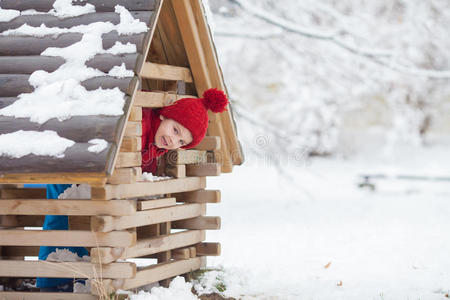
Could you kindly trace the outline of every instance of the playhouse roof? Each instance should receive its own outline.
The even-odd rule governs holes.
[[[61,139],[73,141],[58,154],[41,154],[35,149],[20,156],[10,147],[3,151],[0,144],[0,183],[33,182],[58,183],[69,182],[84,182],[103,185],[105,177],[113,171],[133,105],[137,98],[149,97],[147,91],[157,90],[161,83],[154,80],[174,80],[180,78],[166,78],[156,75],[164,67],[173,66],[175,71],[186,71],[181,79],[193,83],[188,93],[200,95],[207,89],[213,87],[226,90],[209,29],[200,0],[185,0],[169,1],[145,0],[133,1],[117,0],[111,1],[91,0],[73,3],[79,5],[92,4],[96,10],[76,16],[62,17],[51,13],[53,1],[34,0],[27,1],[1,0],[0,8],[22,11],[21,15],[7,21],[0,19],[0,143],[11,141],[19,148],[27,148],[35,137],[23,136],[18,139],[6,139],[7,135],[11,136],[21,131],[44,133],[53,130]],[[83,33],[69,32],[43,36],[15,35],[3,35],[7,30],[16,29],[23,25],[69,28],[79,25],[88,25],[96,22],[109,22],[118,27],[113,30],[101,35],[102,49],[111,49],[117,42],[136,44],[136,53],[98,53],[86,62],[86,66],[102,71],[103,76],[92,76],[85,80],[80,80],[80,84],[87,90],[119,88],[124,101],[123,114],[105,113],[102,107],[85,106],[90,110],[100,113],[82,113],[59,118],[52,116],[43,119],[26,117],[4,114],[1,109],[23,100],[23,95],[32,92],[36,86],[29,76],[38,69],[52,73],[67,61],[61,57],[40,55],[48,47],[64,48],[79,42],[83,37]],[[209,135],[221,137],[221,148],[215,154],[217,160],[222,163],[222,172],[230,172],[233,165],[241,164],[243,159],[230,106],[227,112],[210,117]],[[126,8],[136,20],[147,23],[148,32],[121,33],[117,29],[122,22],[116,7],[117,3]],[[115,66],[120,66],[124,63],[127,70],[134,70],[134,77],[115,76],[109,71]],[[31,14],[22,12],[29,9]],[[35,105],[30,100],[27,105]],[[38,148],[48,148],[48,144]],[[102,147],[102,140],[106,141]]]

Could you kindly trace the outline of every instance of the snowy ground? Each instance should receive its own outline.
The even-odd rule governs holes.
[[[208,232],[207,241],[220,241],[222,245],[222,256],[208,259],[209,266],[223,268],[223,272],[211,273],[212,277],[218,276],[226,288],[225,295],[243,299],[396,299],[447,299],[445,295],[450,289],[450,241],[447,237],[450,231],[450,182],[403,181],[399,180],[375,180],[376,191],[357,188],[359,174],[373,173],[446,176],[450,175],[450,161],[447,156],[449,146],[443,145],[425,148],[397,147],[388,154],[380,148],[367,146],[368,150],[351,158],[317,158],[302,166],[284,166],[289,174],[288,178],[281,176],[275,168],[268,166],[265,162],[247,157],[247,164],[236,168],[232,174],[208,180],[208,189],[222,189],[222,204],[210,205],[208,214],[222,216],[222,230],[215,232]],[[207,285],[210,290],[217,282],[212,281]]]

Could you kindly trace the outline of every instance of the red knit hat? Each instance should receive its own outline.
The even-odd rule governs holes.
[[[188,129],[191,133],[193,138],[192,142],[181,148],[188,149],[194,147],[203,139],[206,134],[209,120],[207,110],[209,109],[215,113],[219,113],[225,111],[225,108],[228,103],[228,100],[224,92],[214,88],[206,90],[203,94],[203,98],[184,98],[177,101],[172,105],[162,108],[159,113],[166,118],[172,119],[178,122]]]

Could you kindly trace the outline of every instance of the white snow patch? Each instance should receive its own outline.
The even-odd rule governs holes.
[[[115,77],[119,78],[132,77],[134,76],[134,72],[131,70],[127,70],[125,64],[123,62],[121,66],[114,66],[108,73],[109,76]]]
[[[119,54],[128,53],[136,53],[137,51],[136,45],[129,42],[126,43],[128,44],[124,44],[118,41],[116,41],[114,45],[103,53],[115,55]]]
[[[90,199],[91,197],[91,189],[89,185],[87,184],[80,184],[78,185],[74,184],[69,188],[68,188],[62,193],[58,196],[58,199]]]
[[[2,9],[0,6],[0,22],[8,22],[19,16],[20,16],[20,11],[16,10],[8,9]]]
[[[53,9],[51,9],[48,13],[53,15],[59,18],[63,18],[74,17],[89,13],[94,13],[95,11],[95,6],[91,4],[87,4],[83,6],[79,5],[72,5],[72,0],[56,0],[53,5]]]
[[[91,281],[89,280],[85,280],[85,284],[84,284],[80,282],[75,282],[74,285],[73,289],[73,293],[77,293],[86,294],[91,293]]]
[[[115,7],[115,12],[120,14],[120,23],[118,24],[116,29],[120,35],[131,35],[137,33],[146,32],[148,29],[146,24],[137,19],[134,19],[130,12],[125,8],[123,6],[117,5]]]
[[[40,12],[34,9],[29,9],[27,10],[21,11],[20,14],[21,16],[32,15],[46,14],[46,12]]]
[[[65,150],[75,144],[74,141],[61,137],[54,131],[47,130],[42,132],[34,131],[26,131],[21,130],[14,132],[0,135],[0,156],[5,156],[13,158],[19,158],[31,154],[43,156],[51,156],[63,159]]]
[[[176,276],[171,282],[168,288],[160,287],[156,287],[152,288],[150,293],[148,292],[140,291],[138,294],[130,295],[130,300],[171,300],[175,299],[180,300],[195,300],[200,299],[191,292],[192,284],[185,282],[184,277]]]
[[[87,142],[94,145],[88,147],[88,151],[98,153],[102,152],[103,150],[107,148],[107,141],[103,139],[92,139]]]
[[[158,176],[154,176],[152,173],[144,172],[142,175],[144,181],[149,181],[153,182],[165,180],[171,179],[173,177],[168,176],[162,177]]]
[[[47,258],[46,261],[59,262],[74,262],[83,261],[88,262],[90,261],[90,257],[86,255],[82,257],[80,257],[75,253],[65,248],[56,248],[54,252],[50,253]]]

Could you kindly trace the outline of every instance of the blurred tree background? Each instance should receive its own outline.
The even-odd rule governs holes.
[[[270,153],[275,161],[286,155],[313,155],[348,154],[353,151],[361,137],[377,132],[385,148],[394,147],[399,143],[421,146],[437,142],[450,131],[450,121],[447,117],[450,111],[450,2],[446,0],[381,0],[377,1],[361,0],[283,0],[204,0],[209,16],[226,82],[233,101],[241,139],[248,151]]]

